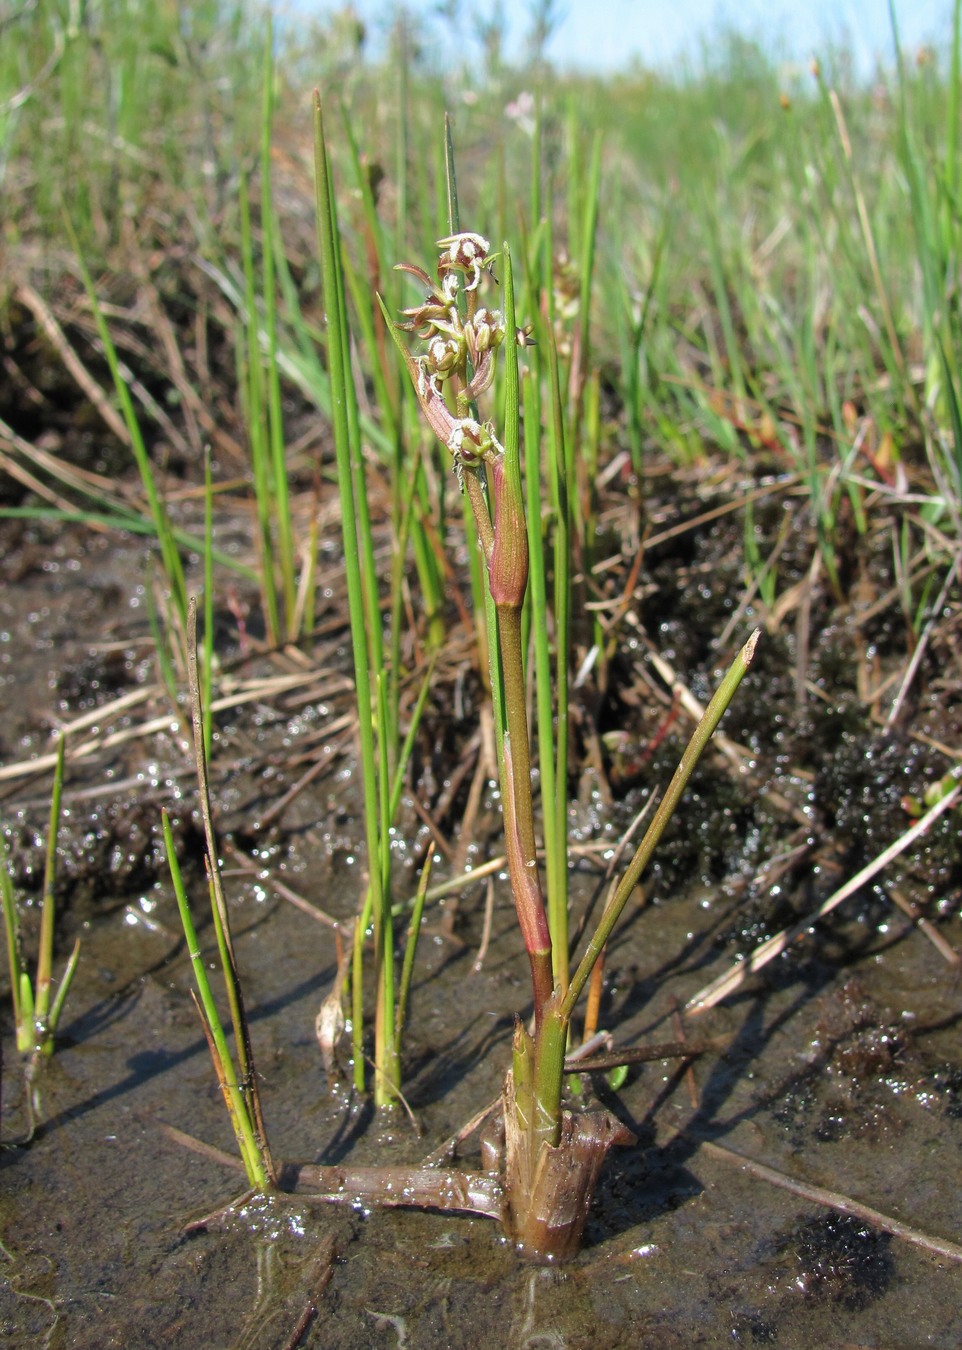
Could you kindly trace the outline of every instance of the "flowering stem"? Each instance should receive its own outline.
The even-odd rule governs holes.
[[[504,246],[504,314],[479,306],[478,287],[489,264],[489,243],[479,235],[461,233],[439,241],[438,285],[419,267],[399,265],[429,289],[425,297],[393,331],[427,423],[453,456],[454,467],[476,525],[487,574],[485,601],[490,647],[496,718],[504,832],[513,897],[532,976],[535,1030],[516,1022],[511,1066],[503,1090],[505,1228],[521,1249],[542,1259],[562,1258],[576,1251],[598,1173],[609,1146],[634,1140],[613,1116],[603,1112],[575,1115],[562,1109],[565,1046],[574,1007],[652,850],[679,799],[701,754],[751,659],[755,637],[745,646],[698,726],[662,804],[568,988],[563,885],[551,899],[555,909],[550,926],[536,856],[522,618],[531,562],[520,460],[520,395],[514,291],[510,251]],[[504,445],[499,444],[492,424],[478,422],[477,401],[494,380],[493,355],[506,337]],[[567,521],[557,361],[552,363],[556,464],[552,505]],[[565,757],[561,751],[555,768],[561,781],[546,808],[556,812],[555,867],[566,865],[563,846]],[[566,658],[567,573],[561,555],[557,557],[559,672]],[[529,472],[539,473],[534,410],[530,408]],[[417,333],[426,347],[416,358],[401,340],[397,329]],[[536,494],[530,546],[541,551],[540,510]],[[544,576],[536,567],[536,607],[545,605]],[[551,725],[551,704],[548,698],[542,705],[542,733]],[[559,734],[565,734],[561,713],[567,701],[561,674]],[[550,759],[550,738],[542,734],[542,759]],[[543,650],[540,659],[542,679],[550,667]]]
[[[407,322],[392,329],[427,423],[452,454],[459,482],[469,501],[487,570],[486,610],[500,669],[492,661],[492,695],[497,707],[499,690],[504,699],[497,717],[499,765],[507,856],[516,909],[532,972],[536,1028],[541,1029],[554,986],[550,932],[536,857],[523,653],[522,612],[528,583],[529,551],[520,459],[520,403],[513,278],[510,251],[503,247],[505,315],[480,305],[478,288],[487,269],[489,245],[480,235],[461,232],[439,242],[438,286],[418,267],[401,263],[400,268],[431,289],[420,304],[405,311]],[[491,426],[477,422],[476,401],[494,379],[494,354],[508,333],[506,369],[505,446],[500,445]],[[400,339],[397,328],[418,333],[427,348],[416,358]],[[443,381],[453,393],[457,413],[452,413],[441,391]]]
[[[554,986],[550,933],[537,862],[531,784],[530,748],[523,653],[522,612],[529,576],[529,551],[520,462],[520,398],[516,344],[508,343],[505,369],[506,381],[505,438],[503,456],[491,466],[490,476],[495,506],[494,544],[488,564],[491,594],[496,606],[503,681],[505,732],[501,771],[506,848],[516,909],[531,968],[536,1030],[540,1034]],[[503,246],[505,324],[508,334],[516,331],[513,273],[510,250]]]
[[[516,910],[531,968],[536,1026],[540,1031],[545,1008],[553,992],[551,942],[536,856],[531,785],[531,773],[522,654],[521,607],[512,605],[498,605],[498,634],[504,682],[504,702],[506,726],[501,771],[504,827],[509,870]]]
[[[484,493],[484,489],[479,475],[472,473],[465,476],[464,482],[465,492],[471,508],[485,560],[489,561],[494,545],[494,530]]]

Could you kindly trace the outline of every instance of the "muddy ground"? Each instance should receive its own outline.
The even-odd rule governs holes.
[[[962,1345],[962,1267],[950,1258],[746,1173],[721,1145],[797,1180],[851,1197],[927,1235],[962,1243],[962,1061],[958,971],[893,901],[896,891],[962,951],[959,834],[953,815],[723,1005],[685,1021],[688,1036],[728,1036],[729,1045],[684,1069],[668,1061],[633,1069],[616,1098],[601,1077],[587,1083],[639,1136],[639,1146],[610,1155],[580,1258],[560,1271],[521,1265],[491,1222],[429,1213],[318,1209],[291,1200],[249,1205],[226,1223],[188,1234],[187,1222],[227,1204],[242,1189],[238,1176],[170,1141],[167,1124],[228,1150],[230,1135],[189,991],[190,977],[160,842],[160,807],[167,806],[198,910],[204,894],[194,780],[183,727],[156,678],[144,542],[75,525],[2,521],[0,616],[0,812],[29,936],[35,927],[51,777],[30,762],[51,752],[53,731],[89,714],[69,743],[92,747],[68,763],[60,857],[58,965],[79,933],[83,950],[57,1053],[40,1083],[41,1129],[28,1148],[5,976],[0,979],[4,1058],[0,1211],[0,1343],[12,1346],[283,1347],[311,1306],[318,1311],[299,1344],[318,1346],[946,1346]],[[794,517],[779,590],[798,592],[764,633],[757,660],[724,723],[730,754],[712,751],[610,953],[602,1021],[622,1045],[675,1038],[670,1011],[767,936],[804,915],[910,825],[902,800],[945,772],[962,722],[958,594],[951,596],[894,726],[883,725],[907,659],[905,624],[892,594],[885,523],[843,556],[844,601],[813,573],[803,508],[774,472],[755,513],[763,538],[774,538],[783,512]],[[434,910],[421,943],[405,1057],[408,1115],[379,1119],[323,1072],[313,1021],[337,970],[332,928],[290,901],[291,891],[336,920],[350,920],[363,882],[362,827],[347,715],[349,658],[333,541],[316,639],[285,655],[261,650],[253,594],[218,595],[217,649],[240,703],[217,714],[212,781],[255,1049],[275,1155],[306,1162],[420,1160],[499,1092],[514,1018],[528,998],[506,881],[497,882],[490,944],[479,971],[485,888],[465,892],[449,933]],[[646,485],[647,549],[608,656],[577,694],[571,826],[574,841],[612,848],[630,818],[667,780],[683,744],[685,717],[650,659],[654,650],[699,699],[763,613],[740,612],[742,515],[736,510],[699,523],[703,513],[735,501],[746,485],[706,469],[684,478],[654,471]],[[410,784],[456,850],[482,690],[459,643],[427,711]],[[618,601],[631,577],[640,527],[635,488],[625,481],[602,511],[595,601]],[[408,801],[397,836],[397,896],[410,895],[428,831]],[[497,852],[496,811],[487,792],[467,856],[475,864]],[[604,851],[575,860],[574,915],[582,913],[603,866]],[[244,544],[247,520],[241,513],[218,529]],[[285,675],[287,687],[260,690],[244,681]],[[273,808],[307,773],[310,779],[280,812]]]

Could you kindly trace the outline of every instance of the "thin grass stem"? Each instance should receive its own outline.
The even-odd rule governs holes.
[[[0,829],[0,900],[2,904],[11,987],[11,997],[18,1050],[22,1053],[30,1048],[29,1040],[25,1045],[25,1013],[22,996],[23,968],[20,947],[19,925],[15,896],[9,870],[9,858],[5,837]]]
[[[238,1081],[199,945],[177,857],[168,815],[165,808],[162,812],[162,824],[169,869],[199,997],[202,1020],[241,1157],[250,1185],[263,1191],[269,1184],[269,1175],[261,1154],[252,1117]]]
[[[273,25],[268,11],[264,51],[261,132],[260,199],[262,242],[262,267],[267,376],[267,431],[270,461],[269,490],[272,517],[277,533],[277,546],[284,614],[284,636],[296,639],[293,627],[296,602],[295,551],[287,477],[280,377],[278,361],[278,325],[275,277],[275,257],[283,248],[273,203],[271,175],[271,150],[275,79]]]
[[[433,861],[434,840],[430,839],[420,876],[411,917],[407,931],[397,1005],[397,1016],[396,1035],[400,1043],[406,1020],[415,959],[426,897]]]
[[[57,845],[60,825],[61,803],[64,767],[65,738],[62,733],[58,738],[49,819],[42,896],[41,920],[36,978],[34,1015],[36,1019],[39,1043],[46,1045],[49,1036],[50,990],[51,983],[56,903],[55,894],[57,871]]]
[[[394,1037],[393,978],[393,932],[390,901],[382,886],[378,768],[375,744],[375,708],[372,700],[371,671],[381,669],[380,623],[369,521],[366,515],[366,493],[356,434],[356,403],[349,373],[349,342],[344,301],[343,277],[339,263],[339,237],[320,97],[315,90],[314,101],[315,188],[318,241],[327,317],[327,348],[342,529],[358,713],[370,893],[362,909],[371,908],[375,926],[375,963],[379,975],[375,1036],[375,1100],[379,1105],[388,1104],[399,1075]],[[363,1087],[363,1059],[359,1053],[362,1032],[358,1016],[360,993],[360,953],[365,923],[361,923],[355,939],[352,988],[355,1047],[355,1082]],[[368,558],[366,594],[362,575],[361,552]],[[364,509],[363,527],[357,507],[359,497]],[[385,1005],[388,992],[393,1002],[389,1012]]]

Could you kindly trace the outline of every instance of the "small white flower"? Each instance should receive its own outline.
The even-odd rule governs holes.
[[[483,353],[500,345],[505,336],[505,323],[503,314],[498,310],[490,310],[482,307],[477,310],[471,324],[474,353]]]
[[[535,111],[535,100],[533,94],[529,91],[521,91],[516,99],[506,105],[504,111],[506,118],[515,122],[524,133],[529,136],[533,134],[535,127],[534,115]]]
[[[490,251],[489,241],[479,234],[471,232],[463,232],[437,241],[438,248],[443,250],[439,262],[439,268],[445,270],[457,268],[470,275],[470,279],[464,288],[469,291],[476,289],[480,281],[484,263]]]
[[[477,422],[469,418],[460,420],[451,432],[448,443],[448,448],[464,462],[472,463],[475,459],[482,433],[482,428]],[[465,453],[464,444],[466,436],[471,444],[470,449]]]
[[[428,398],[429,392],[440,397],[440,380],[437,372],[429,370],[429,356],[422,355],[414,358],[418,369],[417,386],[417,393],[422,402]]]
[[[438,334],[431,339],[428,346],[427,362],[434,373],[439,377],[448,376],[457,366],[461,358],[462,344],[455,336]]]

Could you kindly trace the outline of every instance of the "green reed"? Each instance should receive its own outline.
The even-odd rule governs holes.
[[[57,1029],[79,960],[80,938],[76,940],[55,993],[53,989],[53,962],[56,910],[57,848],[60,828],[65,742],[62,734],[58,739],[49,817],[41,900],[41,916],[35,972],[32,980],[23,954],[18,910],[11,878],[5,840],[0,829],[0,907],[3,913],[17,1049],[24,1060],[29,1127],[27,1136],[32,1136],[38,1107],[36,1075],[41,1061],[53,1055]]]
[[[207,737],[201,679],[197,668],[196,599],[190,597],[187,620],[188,671],[194,756],[198,782],[198,797],[205,838],[205,861],[211,914],[224,990],[229,1008],[234,1045],[232,1055],[195,929],[166,810],[161,813],[167,860],[197,990],[197,1006],[224,1100],[250,1186],[265,1190],[276,1179],[261,1108],[259,1088],[238,966],[231,932],[229,910],[222,881],[211,806],[206,745]]]
[[[390,612],[392,668],[386,670],[378,577],[374,561],[373,529],[367,478],[361,449],[359,412],[350,367],[351,346],[342,245],[320,98],[314,95],[316,217],[326,316],[326,343],[354,670],[369,882],[355,923],[351,989],[354,1080],[360,1090],[365,1084],[363,976],[365,939],[370,925],[373,935],[375,1000],[374,1031],[374,1093],[377,1104],[394,1102],[401,1086],[400,1035],[403,1017],[395,971],[395,934],[392,907],[391,830],[398,811],[404,776],[434,668],[429,663],[403,745],[399,732],[400,596],[403,574],[399,566],[392,569]],[[412,527],[416,485],[409,494],[401,490],[403,462],[395,458],[395,525],[401,545]]]

